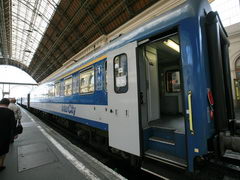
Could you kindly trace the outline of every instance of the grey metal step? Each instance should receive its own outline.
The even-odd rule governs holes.
[[[185,169],[187,168],[187,162],[183,159],[164,153],[157,151],[155,151],[150,149],[146,151],[144,156],[151,159],[167,164],[172,165],[170,166],[174,166],[178,168]]]
[[[160,174],[158,170],[154,170],[151,168],[148,167],[152,165],[147,165],[147,168],[142,166],[141,169],[146,172],[158,177],[164,180],[170,180],[170,178],[169,178],[165,176],[164,176],[162,172]]]
[[[161,163],[157,161],[151,160],[153,159],[144,158],[141,168],[144,171],[165,180],[181,180],[186,179],[185,173],[186,172],[182,170],[184,169],[178,169],[171,166],[172,167],[166,166],[167,165]]]
[[[158,130],[164,132],[166,132],[178,134],[183,134],[184,136],[185,132],[181,131],[180,131],[177,129],[172,128],[168,127],[164,127],[159,125],[151,125],[150,127]]]
[[[175,144],[176,143],[172,140],[159,137],[153,136],[148,139],[151,141],[153,141],[165,144],[172,145],[174,146]]]
[[[172,132],[176,131],[176,129],[167,127],[164,127],[160,125],[151,125],[150,127],[162,130],[168,131],[172,131]]]

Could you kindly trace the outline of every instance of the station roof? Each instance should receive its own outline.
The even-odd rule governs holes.
[[[2,41],[1,46],[2,52],[2,56],[0,60],[0,64],[7,64],[16,66],[22,69],[28,73],[38,82],[45,78],[60,67],[66,61],[79,51],[102,35],[107,34],[111,32],[153,4],[158,0],[82,0],[0,0],[2,13],[1,16],[2,31],[1,36]]]
[[[159,1],[157,0],[0,0],[0,64],[6,64],[15,66],[25,71],[30,75],[38,82],[39,82],[58,69],[68,60],[89,44],[103,35],[107,35],[149,7]]]

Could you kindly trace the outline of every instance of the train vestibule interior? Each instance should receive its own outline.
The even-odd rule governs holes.
[[[181,67],[180,44],[179,37],[177,33],[159,38],[141,46],[139,49],[139,59],[140,79],[141,103],[142,105],[141,110],[143,123],[143,126],[157,126],[170,129],[173,129],[183,133],[185,132],[185,125],[183,111],[183,92],[182,88]]]

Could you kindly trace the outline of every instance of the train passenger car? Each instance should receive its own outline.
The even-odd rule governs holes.
[[[232,101],[231,86],[228,59],[228,45],[227,36],[217,14],[211,10],[207,0],[186,0],[177,7],[157,17],[134,30],[116,39],[96,52],[78,61],[77,63],[57,74],[49,80],[32,91],[27,106],[62,118],[61,122],[67,127],[71,121],[76,123],[74,129],[79,135],[84,134],[84,128],[107,137],[109,147],[118,152],[142,160],[142,169],[163,176],[164,171],[154,170],[165,167],[157,163],[175,167],[187,172],[196,172],[199,162],[204,161],[209,154],[216,154],[219,158],[223,155],[226,148],[239,152],[239,149],[226,143],[233,139],[233,133],[226,138],[227,132],[233,132],[230,125],[234,116]],[[236,144],[240,140],[234,136]]]
[[[27,108],[31,107],[30,106],[30,94],[26,94],[26,96],[24,97],[19,98],[17,101],[18,104],[23,106]]]

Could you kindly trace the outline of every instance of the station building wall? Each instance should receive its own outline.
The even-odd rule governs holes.
[[[226,30],[228,34],[230,43],[229,52],[230,63],[231,75],[232,83],[233,95],[235,106],[240,107],[240,100],[237,99],[237,95],[239,95],[239,92],[236,92],[236,89],[235,79],[240,81],[240,23],[239,23],[226,27]],[[239,90],[240,92],[240,88],[239,86]]]

